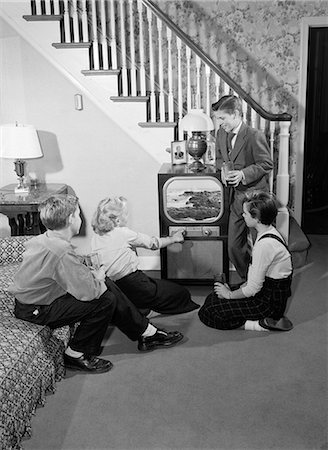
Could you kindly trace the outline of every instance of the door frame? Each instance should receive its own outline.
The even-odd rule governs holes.
[[[304,147],[306,111],[307,76],[308,54],[309,29],[316,27],[328,27],[328,16],[324,16],[320,17],[302,17],[301,22],[300,51],[300,65],[299,86],[298,133],[295,172],[295,190],[294,211],[295,217],[298,223],[301,224],[302,220],[303,179],[304,161]]]

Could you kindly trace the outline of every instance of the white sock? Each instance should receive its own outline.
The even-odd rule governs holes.
[[[65,355],[66,354],[71,357],[76,358],[78,358],[82,356],[83,354],[82,352],[78,352],[73,350],[68,346],[65,351]]]
[[[247,320],[244,326],[245,330],[254,331],[269,331],[268,329],[264,328],[260,325],[258,320],[256,321]]]
[[[146,329],[142,334],[142,337],[150,337],[154,335],[156,333],[157,329],[158,328],[154,327],[151,323],[148,323],[148,325]]]

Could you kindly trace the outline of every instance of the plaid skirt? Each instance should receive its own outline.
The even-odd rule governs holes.
[[[213,328],[225,330],[238,328],[245,324],[246,320],[258,320],[267,317],[277,320],[282,317],[286,308],[287,299],[291,296],[291,290],[292,274],[288,277],[283,279],[273,279],[266,276],[262,289],[253,297],[234,299],[230,299],[218,298],[214,291],[208,295],[203,305],[198,312],[200,320],[206,325]]]

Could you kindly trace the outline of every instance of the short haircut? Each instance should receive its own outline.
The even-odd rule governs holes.
[[[68,224],[68,219],[70,215],[74,213],[78,205],[78,199],[76,196],[70,195],[59,194],[51,196],[44,201],[40,203],[39,207],[40,217],[43,224],[47,229],[54,230],[59,230],[65,228]]]
[[[100,201],[96,210],[93,216],[91,224],[93,229],[96,234],[102,235],[114,229],[117,225],[116,221],[122,214],[127,204],[127,200],[123,197],[119,197],[109,198],[109,197]]]
[[[223,111],[229,114],[232,114],[237,110],[240,114],[242,118],[243,113],[242,108],[242,103],[239,97],[231,95],[227,95],[222,97],[216,102],[211,105],[212,111],[219,111],[217,110]]]
[[[273,194],[268,193],[263,191],[253,191],[245,195],[244,202],[248,204],[248,210],[250,214],[253,218],[257,218],[262,224],[267,225],[271,225],[275,221],[278,211],[278,204]]]

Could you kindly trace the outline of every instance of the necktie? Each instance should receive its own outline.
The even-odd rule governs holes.
[[[230,156],[232,149],[232,140],[235,135],[235,133],[231,132],[230,131],[227,135],[227,145],[228,155]]]

